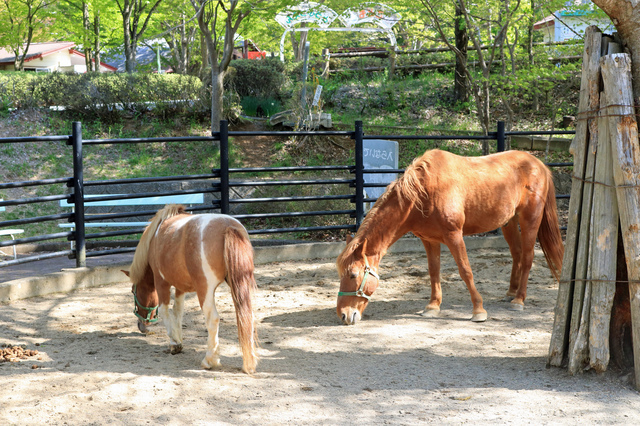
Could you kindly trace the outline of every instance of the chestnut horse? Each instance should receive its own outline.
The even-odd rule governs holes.
[[[340,278],[340,290],[337,301],[337,314],[345,324],[355,324],[360,318],[379,282],[378,266],[387,249],[408,231],[420,238],[426,250],[431,284],[431,296],[423,316],[438,316],[442,299],[440,280],[440,244],[447,245],[470,294],[473,305],[472,321],[481,322],[487,318],[482,299],[474,284],[463,236],[491,231],[501,227],[513,259],[509,290],[507,296],[513,298],[510,308],[522,311],[526,294],[527,282],[533,259],[536,235],[541,245],[552,274],[558,280],[561,271],[564,248],[558,224],[554,185],[550,171],[540,160],[525,152],[511,151],[480,157],[463,157],[440,150],[431,150],[413,161],[402,177],[391,183],[369,212],[354,238],[347,240],[347,246],[337,259],[337,267]]]
[[[236,313],[239,340],[243,355],[243,371],[249,374],[255,372],[257,363],[256,346],[256,336],[251,301],[251,293],[256,287],[254,275],[253,249],[245,228],[235,219],[226,215],[214,214],[191,215],[186,213],[183,205],[168,205],[157,212],[143,233],[135,252],[130,272],[123,271],[130,277],[135,301],[135,312],[139,319],[139,327],[143,332],[147,324],[154,321],[156,309],[164,323],[170,340],[170,350],[173,355],[182,351],[182,322],[185,293],[196,292],[208,331],[207,353],[201,364],[206,369],[220,365],[218,331],[220,318],[215,305],[215,290],[224,281],[229,285]],[[175,297],[172,312],[169,308],[171,287],[175,287]]]

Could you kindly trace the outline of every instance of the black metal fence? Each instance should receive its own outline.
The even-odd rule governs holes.
[[[387,184],[365,183],[364,174],[387,173],[402,173],[404,169],[365,169],[363,153],[364,141],[374,139],[401,140],[496,140],[498,152],[505,150],[506,137],[512,135],[538,135],[573,134],[573,131],[506,132],[504,122],[498,122],[496,131],[486,136],[472,135],[443,136],[423,135],[365,135],[362,122],[356,121],[354,131],[229,132],[227,122],[222,120],[220,130],[209,137],[196,137],[105,139],[83,140],[81,123],[74,121],[71,135],[15,138],[0,138],[0,145],[33,142],[64,142],[71,147],[73,156],[73,176],[0,183],[0,191],[18,188],[35,188],[47,185],[64,185],[68,188],[57,194],[0,201],[0,208],[33,204],[65,201],[74,207],[72,212],[40,215],[0,221],[0,231],[26,225],[44,222],[72,222],[75,229],[58,232],[0,241],[0,248],[63,239],[73,242],[69,249],[52,251],[45,254],[38,253],[0,262],[0,267],[55,257],[66,256],[76,259],[77,266],[85,266],[87,257],[135,251],[135,247],[120,247],[87,251],[87,240],[92,240],[140,234],[144,227],[87,233],[86,224],[108,220],[155,215],[156,209],[104,214],[85,214],[86,202],[85,189],[105,185],[119,185],[157,182],[186,181],[203,182],[205,186],[198,188],[164,191],[107,195],[100,197],[101,202],[127,199],[188,194],[216,194],[209,204],[187,208],[194,212],[213,211],[230,215],[232,205],[238,204],[325,201],[348,201],[354,208],[306,211],[247,214],[232,214],[240,220],[286,218],[291,219],[332,215],[346,217],[339,225],[249,229],[250,235],[338,230],[356,231],[365,216],[365,203],[375,202],[375,198],[367,198],[364,190],[368,187],[383,187]],[[83,146],[164,142],[177,143],[187,141],[220,144],[220,166],[205,174],[90,181],[84,181]],[[229,136],[262,136],[266,135],[291,136],[346,136],[355,140],[355,157],[352,165],[254,168],[230,168],[229,163]],[[264,198],[231,198],[232,188],[276,186],[317,186],[338,185],[348,188],[344,194],[336,195],[291,196]],[[290,180],[292,179],[231,180],[233,174],[263,174],[331,171],[349,173],[348,178]],[[553,163],[548,166],[571,166],[573,163]],[[559,194],[558,198],[568,198],[568,195]]]

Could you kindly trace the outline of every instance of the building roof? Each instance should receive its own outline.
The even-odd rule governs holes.
[[[29,62],[67,49],[70,55],[85,58],[84,54],[74,49],[76,43],[72,42],[46,42],[44,43],[31,43],[29,46],[29,50],[27,55],[25,58],[25,66]],[[0,64],[15,64],[15,55],[4,48],[0,48]],[[100,66],[112,71],[116,71],[117,68],[100,61]]]
[[[25,63],[29,61],[47,56],[65,49],[70,49],[75,46],[75,42],[48,42],[44,43],[30,43],[28,53],[25,59]],[[15,61],[15,54],[12,53],[3,48],[0,48],[0,64],[13,64]]]
[[[86,55],[74,49],[69,49],[69,53],[72,55],[81,57],[82,59],[86,58]],[[111,71],[117,71],[117,68],[101,61],[100,66],[105,68]],[[95,58],[93,61],[95,64]]]
[[[553,27],[554,25],[555,17],[554,15],[550,15],[535,23],[534,22],[533,30],[537,30],[548,27]]]

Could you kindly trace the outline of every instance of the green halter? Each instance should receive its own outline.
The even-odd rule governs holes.
[[[357,291],[351,292],[344,292],[340,291],[337,296],[355,296],[362,297],[370,301],[371,296],[365,294],[364,291],[366,284],[367,279],[369,275],[371,275],[379,280],[379,275],[374,271],[372,269],[369,265],[366,256],[364,256],[365,263],[364,274],[362,281]]]
[[[134,284],[132,291],[134,298],[134,309],[133,313],[141,320],[151,323],[155,323],[159,319],[157,314],[155,318],[151,318],[154,312],[156,312],[159,306],[149,307],[144,307],[139,301],[137,297],[136,292],[137,285]],[[140,309],[147,309],[147,316],[145,317],[139,314]]]

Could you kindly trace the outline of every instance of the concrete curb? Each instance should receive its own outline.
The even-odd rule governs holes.
[[[124,263],[105,266],[64,269],[60,272],[9,281],[0,284],[0,303],[6,303],[12,301],[50,294],[119,283],[126,281],[121,269],[128,269],[130,263]],[[338,243],[310,243],[263,247],[255,247],[255,264],[264,264],[276,262],[331,258],[335,260],[345,247],[345,242]],[[464,238],[468,250],[487,248],[504,248],[508,247],[504,239],[500,236],[474,237]],[[425,252],[421,242],[418,238],[403,238],[397,242],[389,249],[388,253]],[[447,250],[446,245],[442,251]]]

